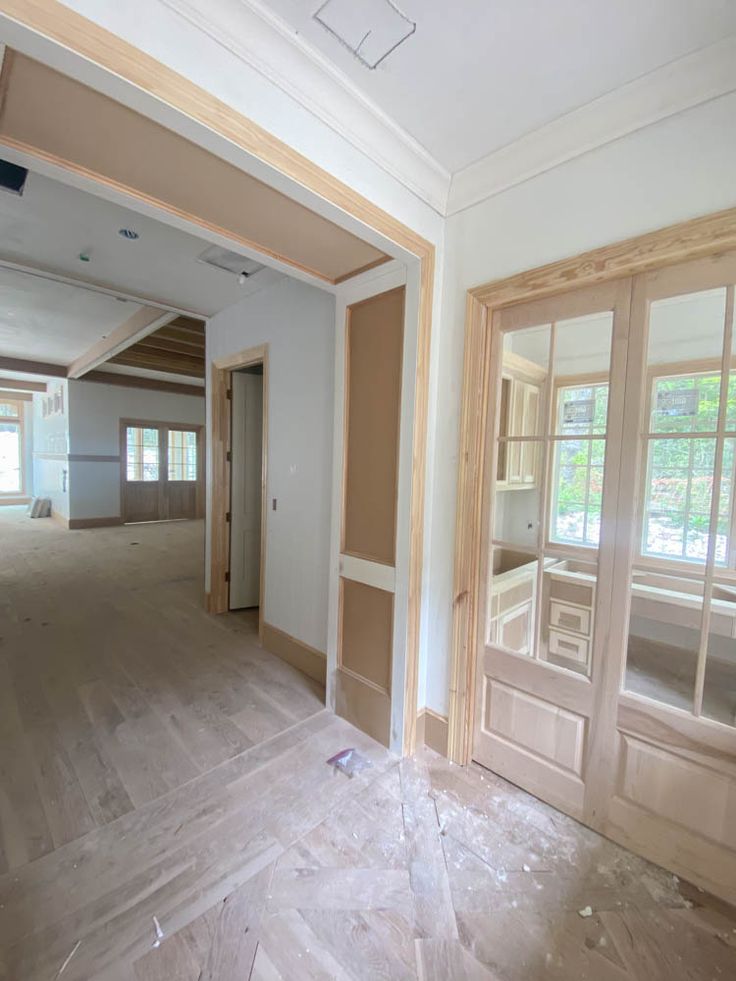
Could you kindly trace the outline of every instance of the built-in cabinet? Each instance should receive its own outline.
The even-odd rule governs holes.
[[[542,393],[546,374],[538,364],[507,350],[503,357],[503,369],[501,382],[499,414],[501,435],[512,440],[519,437],[528,438],[538,436]],[[538,446],[535,442],[522,442],[503,442],[498,456],[497,475],[497,489],[518,489],[537,486],[539,473]]]
[[[588,674],[592,647],[596,586],[596,570],[594,564],[572,560],[564,560],[552,564],[544,571],[544,626],[540,648],[540,657],[584,674]],[[546,648],[544,643],[546,631]]]
[[[497,550],[497,572],[493,577],[491,585],[489,626],[489,642],[521,654],[527,654],[531,652],[537,569],[537,561],[522,553],[516,553],[509,550]]]

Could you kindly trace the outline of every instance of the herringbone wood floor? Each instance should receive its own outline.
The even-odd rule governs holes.
[[[74,532],[0,511],[3,562],[0,608],[0,977],[14,981],[242,981],[246,979],[379,978],[636,981],[736,978],[736,912],[601,838],[479,767],[455,768],[427,750],[403,762],[322,708],[315,685],[258,647],[251,622],[242,617],[209,618],[200,608],[201,526],[196,523]],[[357,746],[374,764],[351,780],[324,763],[345,746]]]

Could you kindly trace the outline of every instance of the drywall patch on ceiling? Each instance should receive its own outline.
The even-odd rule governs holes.
[[[194,0],[157,0],[222,48],[283,92],[425,202],[439,214],[444,212],[449,186],[450,174],[386,112],[373,103],[349,76],[335,66],[335,62],[315,45],[304,40],[301,27],[297,30],[261,0],[208,0],[206,12]],[[349,57],[342,47],[334,45],[329,36],[305,10],[304,18],[321,40]],[[350,57],[351,66],[363,74],[363,68]],[[323,159],[322,166],[330,170],[329,162]]]
[[[373,70],[416,31],[416,23],[411,20],[390,0],[327,0],[313,15],[313,19],[345,47],[368,69]]]

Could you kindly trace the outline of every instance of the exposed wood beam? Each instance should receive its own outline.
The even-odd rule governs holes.
[[[85,375],[82,381],[86,382],[107,384],[133,388],[158,390],[178,394],[189,395],[203,398],[205,394],[204,386],[190,385],[151,378],[94,370]]]
[[[166,371],[198,377],[204,377],[205,371],[205,365],[204,358],[172,353],[157,352],[138,348],[137,345],[110,359],[111,363],[125,365],[130,367],[145,368],[162,371]]]
[[[43,375],[55,377],[66,378],[67,373],[67,369],[65,365],[53,364],[17,358],[0,356],[0,369],[14,371],[25,372],[30,374]]]
[[[116,328],[108,335],[95,343],[88,350],[69,365],[67,374],[69,378],[76,379],[122,352],[143,337],[169,322],[176,316],[170,312],[162,313],[159,308],[143,307]]]
[[[47,392],[47,387],[46,383],[29,381],[0,377],[0,389],[9,390],[14,390],[24,392]]]
[[[29,263],[19,263],[8,257],[0,257],[0,268],[25,274],[25,275],[76,287],[92,292],[103,294],[147,306],[160,308],[160,310],[173,312],[177,320],[181,319],[186,323],[193,322],[198,323],[199,319],[208,315],[198,311],[190,311],[172,305],[157,298],[128,293],[111,285],[104,285],[93,281],[71,276]]]
[[[204,359],[205,355],[205,346],[199,347],[162,337],[160,331],[155,332],[137,341],[137,346],[142,349],[158,350],[162,352],[182,354],[197,358]]]
[[[33,395],[29,392],[20,392],[16,390],[10,391],[5,391],[0,388],[0,402],[10,399],[18,401],[32,401]]]

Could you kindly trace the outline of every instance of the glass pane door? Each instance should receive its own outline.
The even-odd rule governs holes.
[[[20,405],[16,402],[0,402],[0,494],[20,494],[23,488],[22,431],[20,419]]]
[[[127,426],[126,431],[126,481],[135,481],[154,482],[159,480],[159,428],[136,426]]]
[[[587,677],[591,669],[607,434],[613,312],[605,311],[510,331],[503,334],[497,425],[492,567],[487,642]]]
[[[736,435],[736,353],[733,328],[733,286],[727,286],[656,299],[650,304],[643,402],[635,553],[630,585],[630,611],[625,689],[667,705],[732,726],[736,724],[736,544],[733,497]]]
[[[168,429],[168,481],[197,481],[197,432],[193,431]]]

